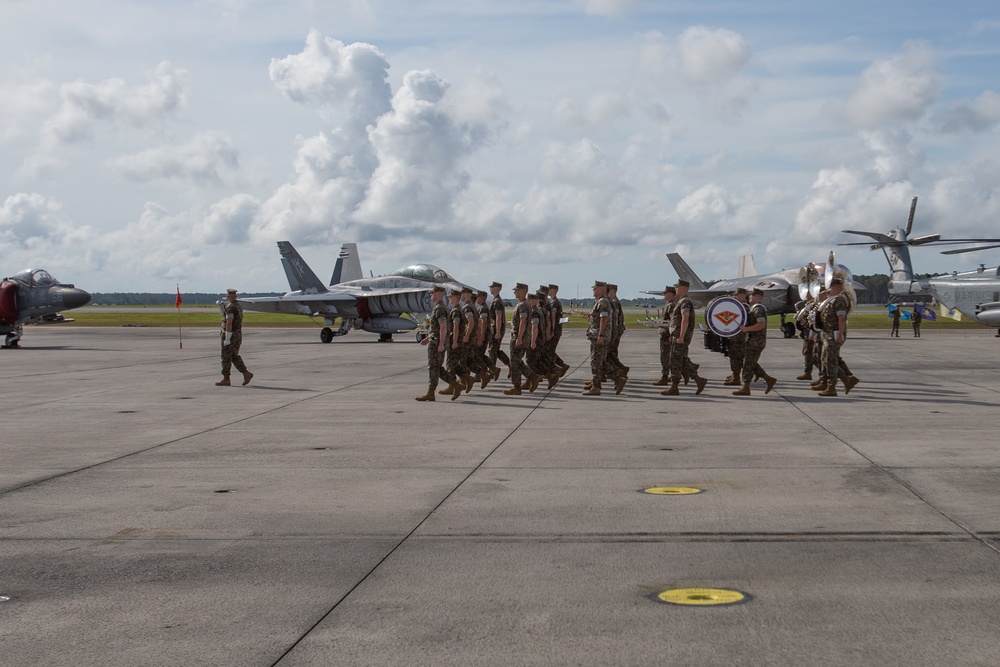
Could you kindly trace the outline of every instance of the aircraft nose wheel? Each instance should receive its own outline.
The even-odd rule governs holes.
[[[320,333],[320,338],[322,343],[327,344],[333,341],[334,335],[332,329],[328,327],[324,327]]]
[[[417,343],[421,343],[426,337],[427,339],[427,334],[422,332],[416,334],[416,339]]]
[[[790,322],[787,322],[781,325],[781,329],[786,339],[795,337],[795,333],[796,329],[794,324]]]

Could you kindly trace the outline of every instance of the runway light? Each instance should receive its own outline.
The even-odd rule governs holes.
[[[737,590],[710,588],[681,588],[667,590],[657,594],[655,599],[664,603],[678,605],[711,606],[732,605],[748,601],[752,597],[748,594]]]
[[[702,493],[705,490],[699,488],[682,486],[663,486],[659,487],[652,487],[641,490],[644,493],[655,495],[690,495]]]

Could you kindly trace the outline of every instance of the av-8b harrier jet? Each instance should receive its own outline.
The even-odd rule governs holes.
[[[5,335],[2,348],[17,348],[23,333],[23,324],[49,320],[58,321],[57,316],[62,311],[82,307],[92,299],[89,293],[70,284],[62,284],[44,269],[28,269],[0,281],[0,334]]]
[[[323,318],[326,325],[321,331],[320,338],[323,343],[329,343],[337,336],[346,335],[352,328],[380,334],[380,341],[389,341],[394,333],[417,329],[420,314],[433,310],[429,292],[435,284],[443,284],[448,290],[467,287],[443,270],[431,264],[418,264],[407,266],[382,276],[364,278],[355,243],[342,245],[329,288],[320,280],[288,241],[278,241],[283,266],[292,291],[277,297],[255,297],[238,300],[246,310],[296,314]],[[339,328],[333,329],[337,319],[341,320]]]

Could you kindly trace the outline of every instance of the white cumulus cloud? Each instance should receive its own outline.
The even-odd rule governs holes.
[[[863,128],[878,127],[903,121],[911,121],[921,117],[938,98],[939,86],[934,70],[935,58],[933,50],[926,44],[913,42],[906,44],[902,52],[888,59],[875,62],[862,73],[859,85],[847,101],[846,106],[847,118],[856,125]]]
[[[109,165],[128,179],[139,182],[148,182],[158,180],[177,180],[196,185],[218,185],[223,183],[226,175],[235,172],[239,166],[239,152],[229,135],[216,131],[208,131],[197,134],[189,141],[181,145],[162,146],[131,155],[114,158],[108,161]]]

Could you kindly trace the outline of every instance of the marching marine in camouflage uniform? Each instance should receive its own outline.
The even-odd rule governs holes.
[[[474,303],[473,296],[474,290],[469,287],[463,287],[461,293],[461,310],[466,321],[463,331],[462,343],[465,365],[469,368],[474,380],[482,380],[482,376],[485,371],[484,363],[477,353],[476,344],[479,319]]]
[[[490,314],[485,302],[486,298],[486,292],[481,290],[475,294],[476,300],[474,306],[477,313],[477,331],[474,337],[475,341],[474,353],[484,370],[480,373],[481,388],[485,388],[494,378],[494,369],[488,355],[488,343],[490,324]]]
[[[701,394],[708,380],[699,376],[695,367],[688,356],[689,346],[693,337],[693,333],[695,326],[695,308],[693,302],[687,295],[690,283],[686,280],[680,279],[675,286],[677,302],[671,315],[670,326],[670,333],[672,338],[671,353],[671,386],[660,394],[667,396],[679,395],[679,383],[684,373],[694,377],[697,386],[696,395]]]
[[[416,401],[435,401],[435,391],[439,382],[439,378],[443,378],[450,386],[453,401],[457,399],[464,387],[457,382],[456,376],[444,367],[445,353],[445,347],[450,335],[448,311],[443,302],[445,287],[436,284],[431,291],[430,297],[434,306],[430,316],[430,325],[427,337],[422,340],[420,344],[428,346],[428,356],[429,388],[424,395],[416,397]]]
[[[527,342],[526,337],[530,325],[529,320],[529,310],[526,298],[528,287],[523,283],[517,283],[513,291],[518,302],[513,311],[511,323],[510,358],[510,367],[512,383],[512,388],[503,391],[507,395],[520,395],[523,376],[528,370],[524,362]]]
[[[810,325],[812,314],[817,304],[811,293],[807,291],[805,305],[796,313],[796,325],[800,332],[800,336],[803,340],[802,354],[804,361],[804,370],[802,374],[796,377],[797,380],[812,380],[812,369],[815,364],[813,350],[814,342],[812,329]]]
[[[625,384],[626,379],[619,369],[610,367],[607,363],[607,357],[609,341],[614,332],[614,327],[611,317],[611,307],[606,295],[607,291],[607,283],[600,281],[595,281],[593,287],[595,303],[590,315],[587,336],[591,343],[591,367],[593,378],[588,389],[582,395],[601,395],[601,378],[606,373],[614,379],[616,394],[620,394]]]
[[[840,349],[846,340],[847,319],[850,303],[843,293],[843,281],[839,278],[833,278],[830,288],[830,297],[819,306],[818,313],[823,332],[823,349],[822,353],[823,369],[827,379],[819,396],[837,396],[836,384],[839,377],[843,375],[846,394],[857,383],[857,379],[844,373],[840,366]]]
[[[659,327],[660,340],[659,345],[661,369],[661,378],[651,384],[654,386],[665,386],[670,384],[670,362],[671,338],[669,326],[672,312],[675,306],[676,288],[669,284],[664,290],[664,308]]]
[[[493,280],[490,286],[492,298],[489,308],[489,326],[488,357],[494,380],[498,378],[500,373],[499,367],[496,363],[498,359],[510,368],[510,359],[502,348],[502,342],[506,329],[505,305],[500,295],[502,284]]]
[[[608,283],[608,299],[611,306],[611,310],[614,326],[612,338],[609,344],[608,358],[608,362],[611,366],[620,370],[623,374],[627,376],[630,368],[622,363],[619,356],[619,348],[620,342],[626,330],[623,308],[621,303],[617,296],[618,285]]]
[[[237,302],[237,289],[227,289],[227,301],[222,307],[222,326],[220,334],[222,345],[221,354],[222,378],[215,386],[231,386],[230,376],[232,365],[243,375],[242,385],[247,385],[253,377],[253,373],[248,370],[239,354],[242,340],[242,328],[243,312],[241,307]]]
[[[558,354],[557,348],[561,338],[563,329],[563,308],[561,302],[558,297],[559,286],[551,283],[548,287],[548,293],[550,305],[553,313],[553,338],[551,344],[551,353],[556,365],[561,369],[560,375],[564,375],[566,371],[570,368]]]
[[[769,375],[758,364],[759,358],[767,343],[767,312],[761,302],[765,292],[754,287],[746,320],[744,324],[740,326],[740,332],[747,335],[742,365],[742,388],[731,393],[737,396],[750,396],[750,383],[755,374],[764,378],[766,383],[765,394],[769,393],[776,382],[775,378]]]
[[[466,356],[464,345],[462,341],[465,336],[467,325],[467,319],[464,315],[461,303],[461,292],[453,289],[449,295],[450,308],[448,313],[450,333],[450,339],[447,348],[446,364],[448,372],[456,376],[464,386],[466,393],[470,392],[474,382],[469,369],[465,362]],[[440,394],[451,394],[455,390],[452,385],[439,391]]]

